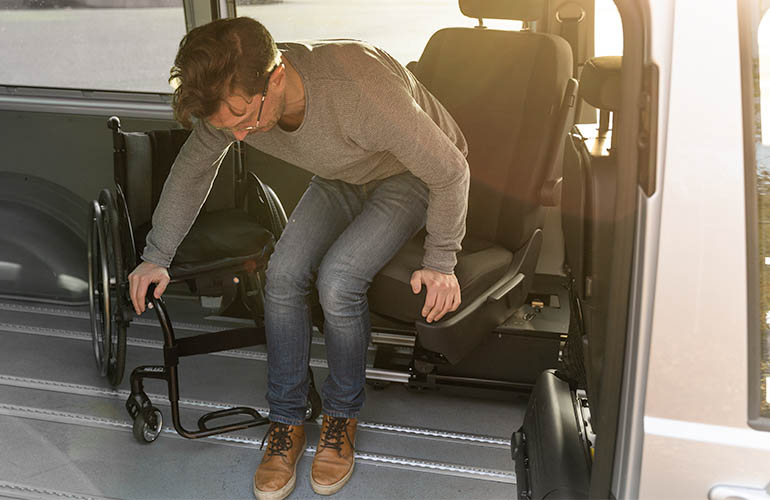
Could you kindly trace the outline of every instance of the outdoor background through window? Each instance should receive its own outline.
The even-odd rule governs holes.
[[[754,48],[755,54],[753,67],[755,87],[755,111],[757,187],[759,218],[759,254],[761,259],[760,266],[760,312],[762,316],[759,320],[761,327],[762,351],[760,366],[760,416],[770,418],[770,15],[764,15],[759,24]]]
[[[0,6],[0,84],[88,89],[169,92],[168,77],[179,42],[186,31],[182,0],[3,0]],[[109,6],[116,7],[129,5],[125,8],[103,8]],[[161,7],[147,8],[148,4]]]
[[[179,42],[186,32],[182,0],[1,0],[0,6],[0,84],[46,87],[169,93],[168,76]],[[441,28],[455,26],[476,26],[477,20],[462,16],[456,0],[238,0],[237,15],[256,18],[271,31],[277,41],[287,41],[329,38],[351,38],[365,40],[386,50],[403,64],[418,59],[430,36]],[[596,55],[622,55],[622,33],[620,20],[612,0],[596,0]],[[484,20],[488,28],[520,29],[520,21]]]

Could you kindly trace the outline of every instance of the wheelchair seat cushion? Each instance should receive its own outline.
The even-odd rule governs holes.
[[[411,289],[410,281],[412,273],[420,268],[424,251],[423,245],[425,232],[421,231],[404,246],[399,252],[378,274],[373,281],[368,295],[369,299],[370,309],[384,316],[406,322],[413,322],[421,319],[421,311],[425,302],[426,292],[424,286],[420,294],[415,295]],[[463,242],[463,249],[457,255],[458,262],[455,268],[455,273],[461,288],[462,302],[458,313],[464,305],[469,304],[502,277],[514,258],[512,252],[489,241],[467,237]]]
[[[274,242],[273,235],[251,216],[240,209],[226,209],[212,212],[201,212],[179,247],[172,263],[172,267],[188,264],[207,264],[218,261],[252,257],[256,254],[263,255],[265,259],[269,256]],[[152,225],[148,223],[141,226],[135,231],[136,244],[139,253],[144,247],[146,237]]]

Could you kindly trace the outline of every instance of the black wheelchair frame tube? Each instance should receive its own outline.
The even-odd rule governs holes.
[[[149,378],[166,380],[168,388],[168,393],[171,409],[173,425],[178,434],[186,438],[195,439],[232,431],[244,429],[269,423],[268,419],[259,414],[255,409],[244,407],[237,407],[206,413],[198,419],[198,431],[192,431],[185,429],[181,422],[179,407],[179,390],[177,366],[178,359],[174,357],[173,364],[168,362],[168,358],[164,356],[166,365],[162,366],[140,366],[133,371],[131,377],[131,388],[132,396],[141,395],[140,400],[148,399],[144,393],[142,379]],[[155,285],[151,284],[147,291],[147,297],[155,310],[164,335],[164,352],[169,349],[175,348],[177,344],[171,324],[163,300],[154,298]],[[208,428],[206,424],[215,419],[234,415],[250,415],[249,420]]]

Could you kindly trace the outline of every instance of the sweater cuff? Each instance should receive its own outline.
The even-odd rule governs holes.
[[[155,251],[150,247],[146,246],[141,256],[141,260],[163,267],[167,269],[170,267],[171,259],[164,258],[159,252]]]
[[[433,249],[427,249],[425,252],[422,263],[423,268],[427,268],[446,274],[453,274],[457,261],[456,252]]]

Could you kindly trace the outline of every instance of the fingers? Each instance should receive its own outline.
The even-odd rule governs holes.
[[[447,313],[455,311],[459,308],[461,301],[460,287],[454,275],[439,275],[434,274],[432,279],[430,271],[426,280],[424,279],[427,292],[426,296],[426,300],[421,312],[422,316],[426,318],[426,322],[430,323],[442,319]],[[437,275],[439,279],[434,279]]]
[[[165,277],[158,282],[158,284],[155,289],[154,295],[156,299],[159,299],[165,291],[169,283],[170,279]]]
[[[426,285],[427,289],[426,300],[422,310],[421,315],[426,318],[429,323],[430,321],[429,317],[435,307],[438,298],[438,294],[435,287],[429,286]]]
[[[132,285],[132,301],[135,310],[138,315],[142,314],[145,310],[145,300],[146,292],[150,282],[146,277],[137,277]]]
[[[165,291],[170,281],[170,277],[163,267],[160,272],[154,269],[149,271],[145,268],[140,268],[141,264],[128,276],[131,302],[137,315],[141,315],[145,311],[147,307],[152,308],[152,303],[146,304],[148,288],[153,282],[157,284],[153,294],[156,299],[159,299]]]
[[[436,293],[436,302],[434,306],[430,311],[426,318],[426,322],[430,323],[441,318],[445,313],[447,309],[446,305],[447,297],[445,293]]]
[[[443,293],[437,294],[438,295],[435,307],[431,310],[426,319],[428,323],[442,319],[448,312],[456,311],[460,304],[460,298],[459,289],[455,290],[447,290]]]
[[[137,315],[141,313],[141,309],[138,305],[142,303],[139,301],[139,280],[133,273],[129,275],[129,284],[131,301],[135,311]]]
[[[410,282],[412,288],[413,294],[419,294],[421,290],[422,286],[422,277],[420,271],[415,271],[412,275]]]

